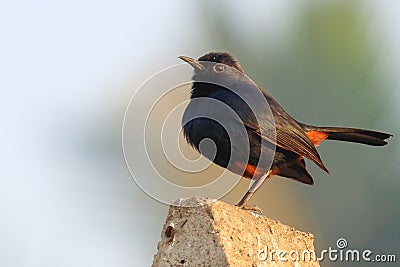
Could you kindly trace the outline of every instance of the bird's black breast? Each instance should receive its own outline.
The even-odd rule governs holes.
[[[257,165],[261,148],[261,139],[259,135],[254,134],[254,129],[247,129],[242,120],[257,120],[250,110],[241,98],[232,92],[227,91],[219,91],[206,97],[192,99],[185,111],[182,122],[184,135],[188,142],[206,157],[222,167],[226,168],[231,158],[235,161]],[[200,142],[206,138],[212,140],[215,145],[216,152],[207,146],[200,148]],[[235,162],[230,163],[235,165]]]
[[[183,130],[185,137],[190,145],[194,147],[203,155],[207,158],[211,160],[215,163],[223,167],[227,167],[228,165],[231,154],[231,144],[229,136],[227,132],[221,124],[211,119],[207,118],[197,118],[190,121],[184,125]],[[210,139],[215,145],[215,147],[210,146],[210,143],[205,142],[200,149],[200,141]]]

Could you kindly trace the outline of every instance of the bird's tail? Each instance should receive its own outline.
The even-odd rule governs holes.
[[[393,135],[385,133],[369,130],[353,128],[339,127],[319,127],[305,124],[301,124],[302,127],[310,137],[309,133],[317,133],[316,136],[321,136],[326,137],[322,139],[345,141],[364,144],[375,146],[382,146],[387,144],[386,138],[387,139]]]

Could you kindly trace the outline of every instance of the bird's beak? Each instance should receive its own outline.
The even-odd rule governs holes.
[[[198,60],[185,56],[181,56],[177,57],[184,61],[191,65],[194,69],[201,70],[204,68],[200,63]]]

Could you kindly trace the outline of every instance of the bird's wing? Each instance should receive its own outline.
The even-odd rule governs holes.
[[[315,147],[311,142],[304,132],[296,127],[285,125],[277,125],[276,132],[276,145],[282,148],[293,152],[299,155],[307,158],[311,160],[317,164],[320,168],[327,172],[328,172],[321,159]]]
[[[237,113],[245,127],[261,137],[265,140],[281,148],[295,153],[311,160],[317,164],[322,169],[328,172],[321,159],[315,147],[297,121],[284,111],[282,107],[269,95],[260,89],[268,102],[271,111],[267,110],[265,105],[256,105],[250,109],[241,99],[226,92],[213,94],[213,97],[227,104]],[[257,113],[257,118],[253,115]],[[252,88],[246,88],[250,90]]]
[[[309,159],[316,163],[320,168],[327,172],[328,172],[327,168],[324,165],[317,150],[297,121],[290,116],[272,97],[261,89],[260,89],[267,100],[275,121],[264,124],[263,121],[260,123],[261,133],[265,131],[271,127],[275,127],[276,135],[276,145],[282,148],[293,152],[299,155]],[[275,125],[271,125],[272,122]]]
[[[271,96],[260,89],[267,100],[271,111],[264,111],[265,114],[258,114],[258,120],[249,118],[245,116],[241,116],[242,119],[246,127],[251,129],[265,140],[272,143],[281,148],[295,153],[311,160],[327,173],[328,171],[324,165],[317,150],[297,121],[292,118]],[[258,113],[261,111],[260,110],[254,111]]]

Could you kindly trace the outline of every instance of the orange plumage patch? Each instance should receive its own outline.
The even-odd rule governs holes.
[[[253,165],[239,162],[235,164],[235,167],[233,171],[238,174],[239,174],[243,173],[243,177],[250,178],[260,178],[266,171]]]
[[[306,133],[308,137],[314,145],[315,146],[317,146],[324,140],[328,137],[328,134],[323,132],[317,131],[311,131]]]

